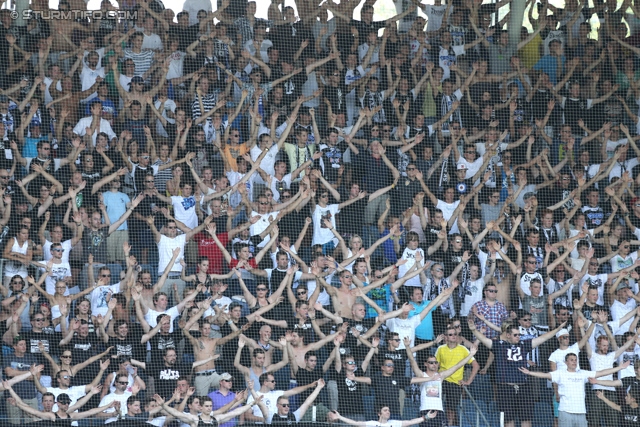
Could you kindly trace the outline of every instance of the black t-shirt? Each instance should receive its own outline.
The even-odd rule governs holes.
[[[113,348],[111,355],[116,356],[125,355],[140,361],[145,360],[146,354],[146,346],[144,346],[140,343],[143,332],[142,328],[137,324],[128,323],[127,325],[129,330],[124,340],[114,337],[110,337],[108,341],[108,346]]]
[[[102,344],[99,339],[95,336],[90,335],[85,338],[76,335],[71,340],[69,344],[60,349],[69,349],[72,353],[72,360],[78,363],[98,354],[98,348]],[[95,362],[78,372],[73,378],[72,385],[87,384],[91,383],[99,370],[99,362]]]
[[[26,340],[27,346],[27,351],[35,357],[39,364],[43,364],[45,368],[42,375],[51,375],[50,366],[48,362],[41,353],[37,343],[42,342],[46,350],[50,354],[54,355],[58,354],[58,345],[62,337],[60,333],[48,333],[44,331],[40,332],[29,331],[19,334]],[[75,363],[80,363],[82,360],[74,360]]]
[[[347,319],[349,326],[344,341],[341,346],[340,350],[342,356],[349,355],[353,356],[360,366],[369,350],[367,346],[363,345],[359,345],[359,341],[352,333],[352,329],[354,329],[363,335],[372,327],[375,322],[375,318],[371,318],[360,321],[351,319]]]
[[[177,343],[179,342],[179,338],[178,334],[174,331],[165,335],[165,334],[158,333],[150,339],[151,352],[153,364],[158,364],[162,362],[163,356],[165,350],[171,348],[176,349]]]
[[[364,414],[363,401],[363,392],[362,385],[355,381],[348,379],[344,373],[344,368],[339,374],[336,370],[331,371],[333,379],[336,381],[338,390],[338,410],[342,415],[349,414]]]
[[[299,98],[302,94],[302,88],[303,84],[307,81],[308,77],[304,69],[301,72],[284,81],[281,85],[283,88],[283,103],[286,105],[290,105]],[[284,77],[285,76],[280,76],[276,78]]]
[[[333,114],[346,113],[346,96],[349,91],[346,86],[344,77],[342,76],[340,80],[336,86],[324,86],[323,96],[330,102]]]
[[[408,358],[405,350],[390,350],[388,348],[380,349],[377,357],[378,365],[382,364],[384,360],[389,359],[394,361],[394,366],[399,368],[394,368],[394,375],[404,375],[403,367],[407,366],[406,365],[406,361]]]
[[[237,337],[227,342],[223,347],[222,355],[225,362],[233,363],[234,358],[237,350],[238,344],[238,339]],[[224,337],[233,333],[233,331],[227,322],[220,328],[221,335]],[[235,325],[237,328],[241,328],[248,323],[247,317],[243,316],[239,320]]]
[[[343,208],[336,216],[338,229],[341,234],[358,234],[362,233],[363,220],[364,216],[364,212],[367,205],[367,199],[366,197],[350,205]],[[339,191],[341,196],[341,200],[349,200],[349,190],[345,187],[340,187],[345,191]]]
[[[157,208],[165,207],[165,205],[158,197],[146,195],[144,198],[134,210],[134,214],[137,213],[141,215],[145,218],[149,216],[156,216],[156,212],[153,212],[153,207],[159,207]],[[135,218],[133,213],[128,221],[128,222],[132,228],[139,229],[144,229],[148,230],[149,228],[148,224]],[[155,227],[159,228],[158,223]]]
[[[318,363],[313,371],[309,371],[303,368],[298,369],[296,376],[297,386],[305,386],[310,384],[316,381],[321,378],[323,378],[322,366],[319,361]],[[314,390],[314,387],[300,393],[299,402],[303,403]]]
[[[403,389],[410,384],[410,379],[402,375],[383,376],[381,372],[377,372],[371,376],[371,384],[375,392],[375,397],[376,407],[387,406],[389,407],[391,414],[400,414],[399,395],[400,389]]]
[[[166,399],[171,397],[177,385],[178,378],[188,376],[191,372],[191,367],[185,364],[177,363],[172,366],[167,366],[163,363],[162,365],[158,364],[151,367],[150,371],[154,379],[156,393]]]

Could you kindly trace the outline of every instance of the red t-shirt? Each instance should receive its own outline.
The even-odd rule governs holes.
[[[200,256],[208,257],[209,261],[209,267],[207,273],[210,274],[225,274],[225,260],[223,254],[209,234],[206,232],[201,232],[196,235],[196,240],[198,243],[198,252]],[[224,232],[216,235],[224,247],[228,244],[228,233]]]
[[[248,260],[248,264],[253,268],[257,269],[258,267],[255,258],[251,258]],[[229,268],[231,269],[237,266],[239,262],[238,259],[232,258],[230,263],[229,264]],[[241,268],[244,269],[244,268],[245,267]]]

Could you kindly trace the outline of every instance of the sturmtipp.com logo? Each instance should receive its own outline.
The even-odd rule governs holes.
[[[22,19],[29,20],[29,19],[52,20],[83,20],[87,19],[98,20],[133,20],[137,19],[137,11],[125,11],[121,10],[115,11],[105,11],[97,10],[93,11],[81,10],[70,10],[66,11],[58,10],[46,10],[42,11],[30,10],[26,10],[22,12]],[[17,19],[20,14],[16,11],[11,11],[11,19]]]

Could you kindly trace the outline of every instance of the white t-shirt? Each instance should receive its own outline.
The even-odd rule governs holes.
[[[575,414],[586,414],[585,396],[584,385],[588,382],[588,378],[595,378],[595,372],[591,371],[584,371],[578,370],[575,372],[562,371],[558,370],[551,373],[552,381],[558,385],[558,392],[560,396],[559,411]]]
[[[590,360],[591,370],[596,372],[607,369],[613,368],[613,365],[616,360],[615,356],[615,352],[610,352],[605,355],[600,354],[596,352],[593,352]],[[608,387],[596,384],[592,386],[592,390],[606,390],[615,391],[615,387]],[[611,374],[606,376],[598,378],[601,380],[614,381],[613,374]]]
[[[149,35],[143,33],[144,38],[143,40],[142,49],[161,50],[163,49],[163,46],[162,41],[158,34],[153,33]]]
[[[186,234],[181,234],[172,239],[162,234],[160,241],[157,243],[159,256],[158,273],[162,275],[166,267],[173,257],[173,250],[176,248],[180,248],[180,253],[170,271],[179,273],[183,270],[179,260],[184,257],[184,249],[186,242]]]
[[[439,30],[442,25],[443,19],[446,9],[448,5],[423,5],[422,9],[424,13],[428,18],[427,23],[427,33]],[[454,11],[452,6],[450,14]]]
[[[404,277],[414,266],[416,262],[415,257],[416,253],[420,252],[422,256],[422,261],[420,262],[420,266],[424,266],[424,262],[425,256],[423,249],[419,248],[412,250],[408,248],[405,248],[401,258],[408,261],[399,267],[398,279]],[[408,286],[422,287],[422,285],[420,281],[420,274],[410,279],[403,285]]]
[[[196,212],[196,200],[194,196],[187,197],[177,196],[171,196],[172,205],[174,209],[175,218],[184,224],[192,230],[198,227],[198,218]]]
[[[619,320],[631,311],[635,310],[637,306],[636,302],[633,298],[629,298],[625,305],[616,299],[611,306],[611,315],[614,320]],[[629,330],[634,319],[633,317],[619,327],[622,329]]]
[[[55,285],[57,281],[60,281],[67,277],[71,277],[71,268],[69,262],[62,262],[59,264],[53,264],[51,274],[49,274],[45,280],[45,288],[48,294],[55,295]],[[65,293],[65,295],[68,295],[68,289]]]
[[[396,420],[388,420],[387,423],[381,423],[377,421],[367,421],[366,423],[366,427],[402,427],[402,421]]]
[[[400,337],[410,337],[410,346],[413,348],[415,340],[415,329],[421,324],[421,320],[419,315],[415,315],[406,319],[396,318],[389,319],[386,321],[386,325],[390,332],[398,332]],[[398,350],[404,350],[405,348],[404,342],[405,341],[401,340]]]
[[[443,411],[443,405],[442,400],[443,394],[442,379],[434,379],[431,381],[420,383],[420,411],[433,410]],[[428,377],[428,375],[423,372],[423,377]]]
[[[108,394],[102,398],[98,406],[105,406],[109,404],[114,401],[118,401],[121,403],[120,408],[120,412],[123,416],[127,414],[127,404],[126,406],[127,399],[133,394],[130,392],[126,392],[126,391],[119,395],[114,393]],[[118,419],[116,415],[112,418],[105,419],[105,424],[117,421]],[[112,413],[112,411],[115,415],[116,408],[109,408],[103,412]]]
[[[153,309],[149,309],[145,315],[145,319],[151,328],[154,328],[157,324],[157,316],[161,314],[165,314],[171,317],[170,328],[169,332],[173,332],[173,322],[176,318],[180,316],[180,313],[176,305],[163,312],[160,312]]]
[[[69,406],[73,406],[76,402],[87,394],[85,390],[86,386],[72,386],[65,390],[58,388],[51,387],[47,387],[47,391],[54,395],[56,400],[59,395],[63,393],[67,394],[71,401]],[[58,410],[57,404],[54,404],[53,408],[53,412]]]
[[[446,201],[438,200],[436,207],[436,208],[441,210],[443,213],[443,218],[447,221],[449,220],[458,206],[460,202],[459,200],[454,202],[450,204],[445,202]]]
[[[580,296],[582,295],[582,291],[581,287],[586,281],[590,286],[598,287],[598,299],[596,303],[599,305],[604,305],[604,291],[608,276],[607,274],[603,274],[593,275],[587,274],[580,279],[578,288]]]
[[[262,400],[268,410],[268,414],[273,414],[277,412],[277,399],[284,394],[284,390],[275,390],[265,393],[256,391],[257,396],[264,396]],[[261,417],[263,416],[258,405],[254,405],[252,408],[253,415],[257,417]],[[247,400],[247,404],[253,403],[254,399],[251,394]]]
[[[472,306],[483,299],[483,290],[485,283],[484,278],[481,277],[480,279],[473,281],[470,280],[465,286],[467,293],[465,293],[464,300],[461,305],[460,316],[468,316]]]
[[[473,178],[480,169],[484,161],[483,156],[481,156],[472,163],[468,161],[461,155],[457,163],[459,165],[465,165],[466,169],[465,179],[469,179]]]
[[[336,204],[328,205],[324,208],[317,204],[312,214],[313,226],[313,234],[312,245],[320,244],[323,245],[332,241],[337,240],[331,230],[325,227],[323,221],[328,218],[331,223],[333,228],[336,228],[335,215],[340,212],[339,205]]]
[[[566,365],[565,360],[566,354],[573,353],[579,356],[580,350],[578,343],[574,343],[574,344],[570,346],[565,350],[558,349],[553,352],[549,357],[548,361],[556,363],[557,371],[566,370]],[[579,358],[578,363],[577,369],[580,369],[579,362]]]
[[[111,294],[112,295],[120,292],[120,287],[121,283],[114,284],[116,285],[100,286],[93,290],[90,294],[91,308],[91,312],[93,316],[97,316],[99,314],[104,316],[108,310],[108,301],[107,297]]]
[[[255,223],[250,226],[250,231],[252,236],[258,235],[268,228],[270,224],[269,218],[275,221],[279,211],[270,212],[266,214],[262,215],[254,211],[251,213],[251,217],[260,216],[260,219]],[[270,235],[267,235],[259,245],[258,243],[258,247],[263,248],[270,240]]]
[[[69,263],[69,254],[72,248],[71,240],[66,240],[68,241],[60,242],[63,250],[61,261]],[[48,262],[52,258],[51,249],[52,242],[47,239],[43,247],[43,256],[44,262]]]

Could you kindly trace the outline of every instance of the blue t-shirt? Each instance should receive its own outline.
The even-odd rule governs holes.
[[[37,143],[42,140],[48,140],[48,137],[41,136],[37,138],[29,137],[25,137],[25,143],[22,150],[22,156],[25,158],[34,158],[38,157],[37,147]]]
[[[3,368],[9,367],[15,370],[27,372],[33,364],[37,363],[36,359],[31,353],[27,353],[22,357],[18,357],[14,354],[5,355],[4,358]],[[21,381],[21,382],[14,384],[12,388],[21,399],[32,399],[37,397],[37,389],[32,381]]]
[[[424,340],[434,340],[434,331],[433,327],[432,314],[433,310],[431,310],[425,317],[420,324],[415,330],[415,334],[417,338]],[[409,312],[409,317],[419,314],[427,307],[430,302],[429,300],[421,302],[423,303],[419,305],[413,302],[409,303],[415,308]]]
[[[373,289],[367,293],[367,296],[379,306],[384,312],[388,312],[389,300],[392,298],[391,293],[391,284],[386,284],[379,288]],[[378,316],[378,314],[372,306],[368,304],[365,304],[366,311],[365,318],[374,318]]]
[[[104,202],[109,219],[112,224],[118,221],[127,209],[126,205],[131,202],[129,196],[120,192],[107,191],[103,193]],[[126,221],[116,230],[128,230],[127,221]]]
[[[496,368],[497,383],[509,383],[522,384],[528,381],[528,376],[518,370],[521,367],[527,367],[527,356],[532,350],[532,340],[521,341],[517,344],[512,344],[509,342],[501,340],[493,340],[491,351],[495,354]]]

